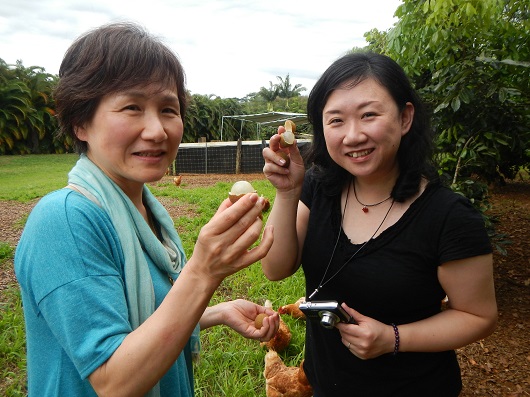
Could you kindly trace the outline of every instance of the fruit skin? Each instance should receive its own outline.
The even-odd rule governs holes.
[[[282,151],[279,151],[275,153],[285,160],[285,163],[281,166],[285,168],[289,167],[290,162],[290,158],[288,154]]]
[[[257,315],[255,319],[255,327],[260,330],[263,324],[263,320],[265,317],[269,317],[264,313],[261,313]]]
[[[296,124],[292,121],[290,120],[286,120],[284,124],[284,129],[285,127],[286,131],[290,131],[295,132],[296,130]]]

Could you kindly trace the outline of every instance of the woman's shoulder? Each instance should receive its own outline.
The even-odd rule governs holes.
[[[100,224],[106,229],[112,226],[108,215],[104,210],[80,193],[68,188],[63,188],[52,192],[42,197],[31,212],[26,223],[26,228],[37,227],[42,229],[59,227],[62,225],[68,225],[72,227],[77,224],[83,223]]]

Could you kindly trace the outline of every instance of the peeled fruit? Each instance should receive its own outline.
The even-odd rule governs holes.
[[[285,147],[289,147],[293,145],[294,144],[295,136],[293,132],[288,130],[287,130],[281,134],[280,135],[280,147],[284,148]]]
[[[261,313],[257,315],[255,319],[255,328],[260,330],[263,324],[263,319],[268,316],[264,313]]]
[[[246,194],[251,193],[258,193],[249,182],[242,180],[243,181],[238,181],[232,186],[231,190],[228,195],[231,202],[234,203]],[[268,199],[262,196],[264,200],[264,204],[262,212],[267,212],[270,208],[270,203]],[[259,218],[262,218],[261,214]]]
[[[229,193],[229,198],[232,203],[234,203],[246,194],[251,193],[256,193],[256,191],[251,184],[247,181],[242,180],[244,181],[239,181],[235,182],[231,189]]]
[[[294,132],[296,131],[296,126],[294,122],[290,120],[286,120],[284,124],[285,132],[283,132],[280,136],[280,146],[283,147],[288,147],[293,145],[295,138]]]

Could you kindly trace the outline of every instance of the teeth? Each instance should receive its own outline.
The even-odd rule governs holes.
[[[357,158],[360,157],[365,156],[371,153],[371,150],[366,150],[358,152],[353,152],[348,155],[353,158]]]
[[[142,157],[156,157],[160,155],[160,153],[138,153],[137,155],[141,156]]]

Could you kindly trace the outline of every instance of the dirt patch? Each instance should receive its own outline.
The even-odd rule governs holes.
[[[529,242],[530,220],[530,183],[511,183],[492,192],[490,200],[492,204],[490,214],[497,218],[497,232],[506,236],[511,242],[506,248],[509,256],[503,256],[498,253],[494,253],[496,291],[499,310],[499,322],[496,331],[489,337],[458,350],[464,386],[462,397],[479,396],[493,396],[516,397],[530,396],[530,246]],[[20,235],[24,219],[36,202],[23,204],[14,202],[0,201],[0,242],[7,242],[15,247]],[[208,175],[182,174],[182,189],[211,186],[219,182],[234,182],[241,179],[251,181],[265,178],[260,174],[230,175]],[[183,204],[174,199],[161,197],[161,201],[173,217],[194,214],[193,206]],[[0,268],[0,289],[16,281],[13,275],[12,263]],[[172,181],[173,177],[166,176],[165,180]]]

